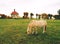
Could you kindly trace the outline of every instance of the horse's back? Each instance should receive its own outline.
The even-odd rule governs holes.
[[[47,25],[47,21],[45,20],[40,20],[40,22],[39,20],[40,24],[45,25]]]

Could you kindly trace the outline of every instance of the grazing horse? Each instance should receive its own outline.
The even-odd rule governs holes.
[[[28,24],[27,33],[28,34],[35,34],[33,33],[37,34],[37,28],[39,27],[43,27],[43,33],[47,32],[46,31],[46,28],[47,24],[46,20],[33,20]]]

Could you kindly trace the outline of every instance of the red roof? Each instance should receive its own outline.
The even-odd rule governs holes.
[[[14,11],[10,14],[13,15],[18,15],[18,14],[15,10],[14,8]]]

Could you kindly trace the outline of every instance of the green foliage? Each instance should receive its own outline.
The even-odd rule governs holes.
[[[54,15],[55,19],[60,19],[60,15],[55,15],[55,17]]]
[[[0,19],[0,44],[60,44],[60,20],[47,20],[48,26],[47,27],[47,31],[44,35],[42,32],[42,28],[38,28],[38,35],[27,35],[26,32],[28,24],[31,20],[27,19]]]
[[[57,11],[60,16],[60,9]]]

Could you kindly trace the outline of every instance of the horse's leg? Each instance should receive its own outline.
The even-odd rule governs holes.
[[[47,32],[46,31],[46,26],[44,26],[43,29],[43,33]]]
[[[37,31],[37,27],[35,27],[35,34],[39,33]]]
[[[28,30],[30,30],[29,27],[29,25],[27,29],[27,33],[28,35],[30,31]]]
[[[29,25],[27,29],[27,34],[31,34],[31,27]]]
[[[34,34],[35,30],[34,31],[34,26],[32,29],[32,34]]]
[[[37,28],[35,27],[33,27],[32,32],[32,34],[37,34]]]

